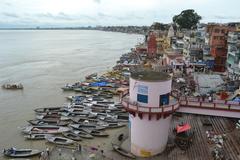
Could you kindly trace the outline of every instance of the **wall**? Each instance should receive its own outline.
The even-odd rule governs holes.
[[[130,92],[130,100],[133,101],[137,102],[137,98],[138,90],[139,85],[144,86],[148,86],[148,94],[147,92],[148,98],[148,104],[143,103],[139,103],[143,106],[150,107],[159,107],[159,99],[160,95],[163,95],[171,92],[171,87],[172,81],[171,79],[166,81],[160,82],[153,82],[139,81],[132,78],[130,78],[130,88],[129,86]]]
[[[140,119],[138,116],[134,117],[130,114],[129,118],[131,125],[131,152],[136,155],[142,157],[148,157],[161,153],[165,149],[168,139],[168,134],[171,121],[172,116],[170,116],[165,119],[162,118],[158,120],[155,119],[157,118],[152,118],[151,121],[148,120],[148,116],[146,115],[143,116],[143,119]]]

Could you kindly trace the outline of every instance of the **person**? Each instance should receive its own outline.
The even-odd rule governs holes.
[[[60,157],[61,155],[61,149],[60,148],[58,149],[59,155]]]
[[[102,157],[105,157],[104,152],[104,150],[101,150]]]
[[[209,102],[212,102],[212,96],[210,95],[208,99],[209,99]]]
[[[11,153],[15,155],[16,153],[16,149],[13,147],[10,149]]]
[[[48,155],[49,157],[50,153],[49,148],[46,148],[47,157]]]
[[[41,152],[40,157],[39,159],[42,160],[44,160],[44,152]]]
[[[118,136],[118,140],[121,141],[123,140],[123,136],[125,135],[121,134]]]
[[[78,144],[78,151],[81,152],[82,152],[82,148],[81,144]]]

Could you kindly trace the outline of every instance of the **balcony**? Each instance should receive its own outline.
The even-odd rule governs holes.
[[[169,116],[169,115],[173,113],[179,108],[179,104],[178,100],[172,97],[171,96],[170,101],[168,105],[164,105],[159,107],[148,107],[142,106],[140,105],[136,102],[131,101],[129,98],[126,97],[122,98],[122,104],[127,111],[135,116],[136,116],[136,113],[141,119],[143,114],[149,115],[148,116],[150,121],[153,114],[157,116],[157,119],[159,119],[163,116],[165,118]]]

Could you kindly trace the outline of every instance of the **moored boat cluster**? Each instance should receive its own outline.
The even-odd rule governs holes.
[[[123,109],[121,105],[112,101],[101,98],[97,99],[92,96],[75,96],[70,104],[61,107],[49,108],[41,108],[35,109],[36,119],[27,121],[30,123],[27,126],[22,128],[22,133],[24,133],[26,139],[33,140],[45,139],[51,143],[68,145],[74,143],[74,141],[81,141],[84,139],[92,139],[95,137],[107,137],[108,133],[104,131],[108,129],[123,127],[128,121],[128,115]],[[61,136],[58,135],[61,134]]]

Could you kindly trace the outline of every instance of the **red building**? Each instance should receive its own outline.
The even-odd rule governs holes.
[[[155,33],[151,31],[152,32],[149,32],[147,39],[147,47],[148,57],[152,58],[155,57],[156,57],[157,51],[157,44],[156,37]]]
[[[228,26],[216,24],[209,24],[207,28],[207,32],[209,35],[209,40],[210,52],[211,54],[214,58],[214,71],[220,72],[224,72],[225,70],[226,61],[227,57],[227,35],[229,31],[230,28]]]
[[[224,25],[212,24],[213,25],[208,25],[207,30],[207,31],[209,35],[209,40],[210,52],[211,54],[214,58],[214,71],[220,72],[224,72],[227,58],[227,39],[228,27]]]

